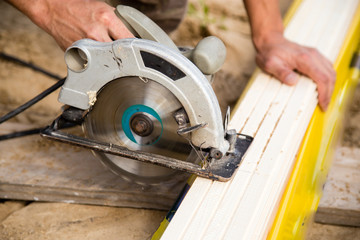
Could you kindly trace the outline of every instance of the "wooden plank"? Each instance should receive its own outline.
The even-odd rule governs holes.
[[[278,194],[274,193],[277,192],[270,188],[272,186],[268,186],[264,188],[263,187],[263,191],[258,191],[263,193],[261,198],[268,199],[264,201],[259,201],[263,204],[257,207],[254,203],[259,198],[252,199],[249,201],[255,210],[255,214],[253,211],[251,214],[251,220],[252,219],[256,219],[252,224],[250,219],[250,221],[246,221],[250,216],[246,216],[246,214],[235,214],[236,216],[240,216],[241,221],[231,224],[235,230],[233,235],[230,235],[231,231],[228,230],[229,234],[229,237],[224,237],[227,239],[231,239],[237,236],[238,238],[249,239],[265,238],[267,233],[266,229],[259,229],[257,228],[266,226],[264,220],[271,222],[268,217],[272,215],[271,214],[263,216],[256,216],[257,209],[263,209],[266,213],[267,209],[275,209],[275,203],[279,203],[281,194],[283,189],[279,189]],[[279,171],[279,168],[273,168],[277,169],[274,181],[279,181],[280,178],[277,176],[286,176],[291,168],[284,172]],[[258,176],[265,179],[261,182],[266,183],[270,181],[264,178],[264,174],[271,169],[271,167],[269,164],[263,169],[265,169],[264,173]],[[239,229],[239,223],[244,222],[248,223],[245,229]],[[272,143],[278,144],[281,140],[271,139]],[[264,192],[270,189],[272,191],[268,191],[269,195],[264,197]],[[248,204],[242,204],[247,209],[250,205]],[[314,109],[315,105],[310,104],[310,108]],[[294,144],[294,141],[289,140],[292,144],[299,146],[298,144]],[[260,160],[260,166],[265,160]],[[267,149],[274,150],[274,146]],[[282,182],[285,182],[287,178],[283,178]],[[330,50],[329,48],[328,53],[335,52]],[[311,116],[309,116],[307,121],[309,121]],[[264,186],[264,184],[260,185],[260,187],[260,188]],[[282,124],[278,124],[282,126],[287,126]],[[274,205],[271,207],[268,205],[270,204]],[[278,196],[277,200],[273,199]],[[252,196],[257,194],[249,194]],[[239,236],[239,233],[244,234]],[[322,42],[318,40],[319,44]],[[305,130],[306,126],[302,129]],[[245,235],[247,231],[248,235]],[[338,22],[338,26],[340,25]],[[314,31],[314,29],[311,30]],[[290,157],[291,160],[291,154]]]
[[[225,233],[226,228],[219,229],[217,226],[227,226],[231,220],[228,211],[228,206],[234,206],[235,209],[240,203],[241,199],[233,197],[242,194],[248,191],[251,180],[254,176],[253,172],[257,165],[257,161],[261,156],[266,146],[279,117],[280,116],[287,101],[278,101],[281,100],[286,100],[290,97],[293,88],[285,85],[280,85],[281,87],[273,100],[271,105],[268,105],[268,109],[261,110],[267,115],[263,120],[261,126],[257,132],[254,140],[253,145],[249,151],[239,169],[240,173],[236,175],[231,184],[232,187],[227,192],[223,198],[219,208],[216,209],[216,213],[214,218],[212,218],[208,230],[205,234],[204,239],[218,239],[218,237]],[[243,131],[247,131],[247,127],[245,127]],[[279,81],[272,79],[275,83]],[[252,124],[251,120],[248,125]],[[251,130],[252,126],[249,127]]]
[[[172,220],[172,223],[176,224],[177,221],[181,221],[182,226],[191,224],[191,228],[190,233],[196,233],[199,234],[199,228],[196,227],[199,225],[203,225],[212,218],[201,219],[202,214],[199,214],[205,206],[211,206],[214,204],[219,203],[222,194],[218,192],[222,192],[224,188],[230,184],[230,182],[226,183],[214,183],[211,181],[206,180],[201,182],[209,183],[203,188],[207,188],[208,184],[212,184],[211,189],[212,191],[208,194],[212,196],[211,198],[201,199],[201,203],[205,202],[199,210],[198,204],[193,204],[193,200],[199,201],[198,193],[191,188],[187,195],[187,196],[192,195],[197,197],[195,198],[186,198],[178,210],[180,214],[176,214]],[[257,79],[259,83],[253,83],[259,86],[264,82],[266,82],[267,88],[262,90],[265,92],[256,95],[257,102],[262,103],[258,105],[261,106],[261,111],[266,112],[269,105],[269,99],[274,98],[275,94],[278,90],[281,84],[277,81],[273,80],[269,82],[269,77],[264,75],[265,74],[260,74]],[[180,231],[184,228],[173,228],[172,231],[166,231],[163,237],[165,239],[167,235],[171,235],[171,237],[177,236],[178,239],[183,238],[182,234],[184,233]],[[248,128],[254,130],[254,125],[251,120],[243,121],[247,118],[248,114],[243,115],[243,120],[238,122],[251,126]],[[196,220],[189,218],[190,214],[197,212],[196,216]],[[247,113],[254,114],[252,108],[248,108]],[[235,126],[231,126],[238,129],[243,128],[239,125]],[[243,178],[241,182],[243,184],[248,178]],[[188,237],[192,237],[191,234],[187,234],[184,238],[185,239]],[[185,222],[184,216],[185,216],[188,221]],[[188,206],[183,207],[184,203]],[[214,196],[217,196],[217,199],[214,199]],[[241,166],[245,166],[244,162]],[[234,182],[234,180],[237,185],[235,179],[231,182]],[[200,222],[205,221],[204,224]],[[250,149],[256,149],[255,147]],[[184,215],[180,213],[184,212]],[[204,227],[200,228],[204,230]],[[260,119],[258,123],[262,120]]]
[[[195,216],[199,207],[203,202],[206,195],[199,195],[199,189],[208,189],[212,188],[210,195],[216,195],[217,188],[220,192],[224,188],[218,185],[224,185],[228,186],[230,183],[222,183],[218,184],[207,180],[198,178],[194,183],[187,194],[197,196],[196,198],[186,198],[184,199],[172,221],[177,226],[177,221],[181,221],[181,226],[193,225],[193,220],[191,216]],[[269,85],[277,88],[279,84],[269,82],[270,77],[264,74],[260,73],[258,76],[257,80],[254,84],[254,88],[250,90],[254,96],[253,103],[248,105],[240,105],[239,108],[241,114],[234,115],[234,118],[239,120],[240,123],[244,124],[249,122],[248,119],[252,112],[255,107],[255,103],[259,101],[264,92],[269,92]],[[167,232],[166,234],[176,235],[174,236],[182,237],[183,231],[182,233],[183,228],[173,228],[173,232]],[[237,126],[231,126],[232,122],[228,125],[233,128],[240,129],[241,127],[239,123]],[[192,209],[192,212],[187,210]],[[247,97],[245,95],[245,100]],[[212,185],[215,184],[215,187]]]
[[[360,227],[360,157],[360,149],[358,148],[339,147],[336,151],[334,161],[329,173],[321,199],[315,217],[315,221],[320,223],[329,224],[352,226]]]
[[[242,239],[261,239],[266,237],[268,229],[268,222],[270,222],[276,213],[276,207],[280,200],[286,183],[294,163],[294,159],[307,125],[301,127],[301,123],[309,121],[312,114],[305,114],[311,112],[311,108],[314,109],[316,105],[316,100],[314,96],[315,88],[314,83],[304,80],[300,81],[290,99],[288,104],[284,110],[274,131],[272,137],[260,159],[248,188],[252,190],[245,193],[239,206],[235,213],[224,238],[227,239],[232,239],[236,236]],[[314,88],[307,87],[310,83]],[[299,109],[292,106],[301,106]],[[252,210],[248,211],[250,205]],[[248,222],[243,220],[248,218]]]
[[[340,15],[339,19],[336,19],[336,17],[331,18],[328,24],[324,29],[328,32],[326,32],[322,33],[325,34],[335,36],[345,36],[348,29],[343,23],[347,23],[352,21],[351,20],[356,10],[359,3],[358,1],[343,1],[342,4],[341,8],[344,9],[348,9],[348,14],[344,14]],[[331,49],[333,51],[329,51],[329,54],[324,54],[334,63],[337,57],[338,53],[339,52],[335,49],[340,49],[343,42],[339,40],[335,37],[331,37],[331,38],[326,40],[324,39],[322,43],[323,44],[319,46],[320,51],[322,51],[322,47],[325,48]],[[339,7],[338,7],[333,11],[337,12],[339,11]]]
[[[186,207],[180,207],[164,233],[162,239],[258,239],[265,238],[271,226],[288,179],[292,169],[297,151],[317,103],[316,85],[310,79],[302,78],[296,87],[280,86],[275,88],[274,79],[269,79],[266,85],[266,91],[259,94],[250,87],[247,93],[233,115],[230,126],[244,133],[255,137],[253,142],[233,180],[228,183],[214,184],[207,180],[202,182],[208,195],[198,198],[196,191],[189,191],[184,200],[187,204]],[[338,0],[327,1],[324,8],[324,2],[320,0],[314,1],[306,0],[303,4],[286,30],[286,36],[293,40],[309,46],[316,47],[322,46],[326,40],[336,38],[322,51],[327,56],[337,56],[344,37],[340,29],[347,29],[350,23],[358,2],[355,0],[349,1],[345,4]],[[337,21],[332,26],[336,34],[325,31],[321,31],[328,22],[330,18]],[[265,81],[266,77],[258,75],[254,80],[252,86],[260,87],[259,81]],[[190,202],[197,202],[191,206]],[[201,188],[197,183],[197,189]]]
[[[168,210],[172,205],[185,182],[171,182],[166,184],[150,186],[142,186],[135,183],[126,181],[113,173],[102,165],[98,159],[96,159],[90,151],[65,144],[59,143],[44,139],[37,135],[12,140],[2,141],[0,145],[0,198],[42,201],[50,201],[93,204],[99,205],[120,206]],[[1,124],[0,130],[0,134],[6,133],[17,130],[28,129],[31,127],[13,123]],[[179,177],[178,179],[186,180],[185,176]]]
[[[289,23],[284,32],[284,36],[289,39],[296,42],[296,43],[301,44],[306,46],[310,46],[313,42],[313,37],[317,37],[317,34],[313,35],[309,35],[317,24],[322,22],[320,17],[322,12],[319,12],[319,7],[322,3],[319,1],[303,1],[298,10],[292,19]],[[326,3],[327,6],[332,3]],[[314,21],[315,18],[318,21]],[[324,8],[324,6],[321,7]]]
[[[246,94],[243,100],[237,108],[237,109],[233,114],[233,115],[229,124],[229,129],[235,129],[239,132],[241,131],[240,127],[243,127],[247,121],[250,115],[258,104],[258,101],[262,95],[267,89],[270,81],[270,76],[267,75],[259,71],[257,75],[256,74],[256,79],[249,90],[248,89],[248,94]],[[235,123],[237,124],[232,124]]]

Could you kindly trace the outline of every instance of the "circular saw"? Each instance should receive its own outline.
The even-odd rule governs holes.
[[[117,6],[116,13],[132,32],[139,38],[118,40],[110,43],[104,43],[86,39],[75,42],[65,53],[65,59],[68,69],[68,75],[59,95],[59,101],[68,106],[60,117],[50,126],[42,132],[42,136],[92,149],[102,162],[124,177],[140,183],[156,183],[171,179],[179,170],[216,180],[225,181],[231,179],[252,139],[227,128],[229,113],[223,118],[214,92],[210,84],[213,74],[220,69],[225,59],[226,50],[224,44],[216,37],[205,38],[193,49],[178,48],[167,35],[154,23],[144,15],[135,9],[123,6]],[[83,125],[85,137],[75,136],[59,130],[74,123]]]

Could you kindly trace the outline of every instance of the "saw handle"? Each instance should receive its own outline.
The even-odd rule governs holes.
[[[134,36],[158,42],[169,47],[174,50],[179,52],[178,48],[168,35],[158,25],[145,15],[136,9],[128,6],[118,5],[115,11],[116,15],[121,19],[124,24],[134,35]],[[194,49],[182,54],[193,62],[200,70],[203,74],[208,75],[216,73],[222,66],[226,57],[226,48],[223,42],[218,38],[214,36],[210,36],[201,40]]]
[[[121,19],[124,24],[134,35],[134,36],[158,42],[171,48],[178,51],[177,47],[171,39],[160,27],[144,14],[134,8],[127,6],[122,5],[118,5],[115,11],[116,15]]]

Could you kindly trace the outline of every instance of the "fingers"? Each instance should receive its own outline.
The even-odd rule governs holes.
[[[257,62],[260,67],[261,68],[272,75],[279,80],[284,83],[290,85],[294,85],[298,82],[299,78],[298,74],[296,74],[290,66],[278,56],[276,55],[270,55],[268,59],[261,59],[261,55],[257,55]]]
[[[114,21],[111,21],[111,25],[109,27],[109,31],[108,33],[113,40],[117,39],[130,38],[134,38],[134,36],[126,27],[118,17],[114,14]]]
[[[106,37],[105,35],[106,40],[104,39],[103,41],[109,41],[118,39],[129,38],[134,38],[134,36],[126,27],[119,17],[116,16],[115,11],[114,13],[115,8],[108,6],[106,6],[105,10],[101,11],[98,15],[97,17],[100,25],[102,26],[103,30],[106,30]]]
[[[110,36],[109,35],[107,28],[105,28],[101,25],[93,25],[92,27],[87,30],[86,34],[86,38],[89,38],[97,41],[104,42],[111,42],[112,40]]]
[[[71,8],[66,5],[64,6],[60,4],[56,10],[56,14],[52,15],[54,20],[51,25],[53,26],[50,32],[63,50],[69,47],[74,42],[81,39],[87,38],[102,42],[110,42],[115,39],[130,38],[134,37],[117,16],[114,11],[115,9],[106,3],[98,1],[75,1],[74,5]],[[60,11],[61,7],[66,8]],[[67,14],[69,10],[71,14]]]
[[[328,60],[316,50],[309,47],[299,58],[296,58],[296,66],[297,70],[311,78],[317,85],[318,93],[318,98],[320,107],[324,111],[326,110],[331,99],[332,94],[336,78],[336,74],[334,70],[330,61]]]
[[[317,84],[319,105],[324,112],[326,110],[331,99],[332,94],[336,78],[336,74],[330,61],[328,60],[315,49],[302,46],[283,39],[281,42],[269,44],[262,49],[258,49],[258,52],[256,58],[257,63],[261,69],[271,74],[282,82],[289,85],[293,85],[297,83],[299,79],[299,75],[293,70],[295,70],[309,77]]]
[[[99,41],[105,42],[109,42],[113,40],[127,38],[134,38],[133,34],[129,31],[119,18],[115,15],[114,8],[104,3],[101,3],[98,12],[94,14],[94,23],[91,30],[87,32],[90,38]]]

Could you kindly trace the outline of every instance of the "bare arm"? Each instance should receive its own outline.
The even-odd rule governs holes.
[[[129,38],[134,37],[115,14],[114,12],[114,8],[106,4],[106,3],[94,0],[5,0],[17,8],[30,18],[33,22],[43,29],[52,36],[63,50],[70,46],[74,42],[83,38],[89,38],[99,41],[108,42],[114,39]]]
[[[284,38],[283,33],[283,26],[278,4],[278,0],[244,0],[245,6],[249,15],[252,32],[252,39],[257,51],[256,61],[259,67],[270,74],[287,84],[292,85],[297,84],[298,78],[294,71],[296,70],[301,73],[308,76],[316,82],[318,89],[318,95],[319,104],[322,110],[326,110],[331,98],[337,73],[333,69],[331,62],[328,60],[315,49],[299,45]]]

